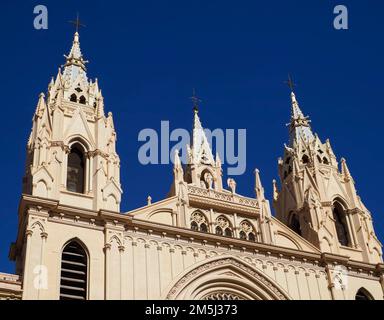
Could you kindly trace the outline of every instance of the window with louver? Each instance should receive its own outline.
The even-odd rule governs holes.
[[[87,275],[88,265],[87,256],[85,251],[81,245],[76,241],[72,241],[64,247],[62,254],[61,270],[60,293],[60,300],[86,300],[87,294]]]

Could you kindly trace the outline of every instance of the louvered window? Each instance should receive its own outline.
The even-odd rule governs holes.
[[[88,261],[86,253],[82,246],[76,241],[72,241],[65,246],[62,253],[61,271],[60,292],[60,300],[85,300],[87,296],[87,273]]]

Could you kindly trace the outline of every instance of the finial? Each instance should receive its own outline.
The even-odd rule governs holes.
[[[174,167],[180,167],[181,165],[179,154],[179,150],[177,149],[175,149],[174,154]]]
[[[277,201],[278,197],[278,192],[277,183],[275,179],[272,180],[273,188],[273,200],[276,201]]]
[[[296,85],[293,80],[291,76],[290,75],[289,73],[288,76],[288,80],[284,82],[287,84],[291,91],[292,93],[294,90],[294,88]]]
[[[194,89],[193,87],[193,92],[192,97],[189,98],[192,100],[193,104],[193,109],[196,114],[198,112],[198,108],[200,101],[201,103],[201,99],[199,99],[196,95],[195,87]]]
[[[76,30],[75,35],[79,36],[78,35],[79,27],[87,27],[83,24],[82,24],[79,18],[79,14],[77,11],[76,19],[75,21],[71,20],[72,21],[67,21],[70,23],[74,25],[75,25],[76,29],[74,30]]]
[[[257,199],[261,200],[261,201],[265,199],[264,194],[264,189],[262,185],[260,177],[260,173],[259,169],[256,168],[254,171],[255,177],[255,187],[256,195]]]
[[[148,194],[147,201],[147,205],[151,205],[152,203],[152,197],[149,195]]]

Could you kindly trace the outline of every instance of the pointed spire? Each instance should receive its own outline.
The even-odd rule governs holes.
[[[341,158],[341,172],[343,176],[345,181],[348,182],[352,180],[353,182],[353,179],[351,175],[348,167],[345,158]]]
[[[112,112],[108,112],[108,115],[107,120],[109,123],[112,129],[113,128],[114,130],[114,125],[113,116]]]
[[[85,65],[89,61],[85,61],[81,52],[79,38],[79,33],[76,31],[74,35],[74,38],[71,49],[69,54],[63,56],[66,58],[66,62],[64,65],[63,78],[71,83],[77,79],[80,74],[82,77],[81,81],[87,82],[86,69]]]
[[[221,167],[222,165],[221,159],[218,152],[216,152],[216,167]]]
[[[265,198],[264,193],[264,189],[261,182],[260,173],[258,169],[255,169],[254,174],[255,172],[255,186],[256,196],[258,200],[264,200]]]
[[[288,81],[286,81],[291,91],[291,119],[289,125],[288,123],[290,134],[290,146],[293,146],[293,144],[303,140],[303,141],[307,143],[314,140],[314,136],[310,127],[310,122],[309,118],[304,115],[300,108],[297,100],[294,91],[295,84],[289,74],[288,77]]]
[[[41,117],[43,114],[46,107],[45,98],[45,97],[44,93],[40,93],[38,103],[37,105],[35,114],[39,117]]]
[[[177,186],[179,182],[183,181],[184,172],[182,166],[181,160],[179,155],[179,151],[180,150],[176,149],[174,155],[174,166],[173,170],[174,174],[174,187],[176,187]]]
[[[48,86],[48,89],[50,89],[54,86],[55,80],[54,82],[54,77],[51,77],[51,80]]]
[[[68,56],[64,55],[66,59],[66,63],[65,66],[75,65],[82,68],[84,71],[86,70],[85,65],[88,62],[83,59],[83,58],[80,47],[79,37],[79,33],[75,31],[74,38],[70,52]]]
[[[194,115],[191,146],[192,144],[192,158],[195,163],[201,162],[205,164],[209,164],[214,165],[215,163],[212,152],[210,147],[203,127],[198,114],[197,102],[194,100]],[[191,99],[197,99],[194,95]],[[195,95],[195,91],[194,94]]]
[[[293,144],[295,140],[297,142],[303,140],[308,143],[314,140],[315,138],[310,127],[310,121],[308,117],[304,116],[300,108],[294,92],[292,90],[291,95],[291,118],[289,126],[290,128],[290,145],[294,145]]]
[[[55,80],[55,87],[57,88],[61,86],[62,84],[62,79],[61,68],[58,68],[58,72]]]
[[[177,167],[177,169],[181,168],[181,161],[179,155],[179,150],[177,149],[175,149],[174,162],[174,166],[175,170]]]

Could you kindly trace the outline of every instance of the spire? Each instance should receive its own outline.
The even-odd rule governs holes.
[[[97,100],[97,111],[96,109],[97,114],[97,118],[100,119],[104,117],[105,116],[104,111],[104,100],[102,94],[101,96],[101,92],[98,92],[96,102]]]
[[[80,74],[82,81],[87,82],[86,68],[85,65],[89,61],[85,61],[81,52],[79,38],[79,33],[76,31],[74,35],[74,38],[71,49],[68,55],[63,55],[66,59],[66,63],[64,65],[63,77],[66,81],[70,81],[70,83],[75,82]]]
[[[314,136],[310,127],[310,121],[308,117],[304,116],[302,112],[296,99],[295,93],[292,90],[291,95],[291,120],[289,125],[290,129],[290,145],[292,146],[294,141],[298,142],[299,141],[303,140],[306,142],[310,142],[314,140]]]
[[[191,145],[192,143],[192,158],[195,163],[201,163],[214,165],[215,164],[212,152],[210,147],[203,127],[198,114],[198,101],[200,101],[195,95],[195,91],[193,91],[193,97],[191,98],[193,102],[193,108],[194,114],[192,138]]]
[[[43,114],[46,107],[45,98],[45,97],[44,93],[40,93],[38,103],[37,105],[35,114],[39,117],[41,117]]]
[[[341,158],[341,172],[346,182],[353,180],[352,176],[351,175],[348,167],[345,158]]]
[[[290,134],[290,146],[293,146],[294,142],[298,142],[303,140],[306,142],[310,142],[314,140],[314,136],[310,127],[310,122],[309,118],[304,115],[300,108],[294,92],[295,84],[289,74],[288,76],[288,81],[286,81],[291,91],[291,119],[289,125],[288,123]]]
[[[264,193],[264,189],[261,182],[260,176],[259,172],[260,173],[258,169],[255,169],[254,174],[255,172],[255,186],[256,196],[258,200],[264,200],[265,198]]]
[[[174,160],[174,167],[175,169],[179,169],[182,168],[181,161],[179,154],[179,150],[177,149],[175,149]]]

